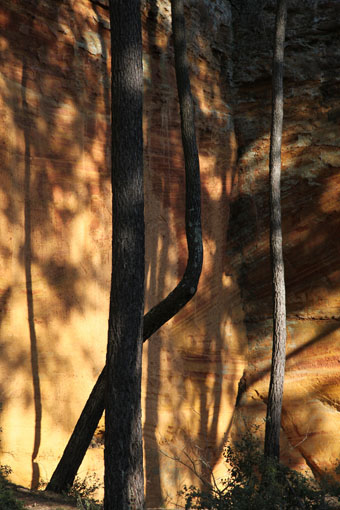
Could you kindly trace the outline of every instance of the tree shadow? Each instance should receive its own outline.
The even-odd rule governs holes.
[[[1,169],[1,223],[3,235],[1,241],[1,263],[6,269],[1,281],[2,308],[1,315],[2,381],[1,400],[3,406],[2,421],[5,432],[2,447],[21,482],[28,484],[26,456],[30,455],[32,461],[31,486],[37,487],[40,475],[47,479],[51,469],[51,443],[55,443],[61,452],[63,442],[71,430],[95,376],[101,368],[105,355],[107,314],[102,305],[108,298],[110,268],[111,208],[107,141],[109,129],[108,73],[104,74],[105,58],[104,35],[100,41],[95,19],[66,0],[50,3],[46,2],[3,5],[1,72],[0,76],[3,128],[0,133]],[[78,371],[70,354],[72,350],[83,364],[83,371]],[[98,77],[103,74],[103,87],[98,89]],[[33,444],[32,451],[28,453],[31,436]],[[102,7],[97,6],[96,11],[99,17]],[[67,386],[64,381],[74,373]],[[22,297],[26,298],[26,311]],[[33,392],[29,387],[33,380]],[[85,313],[87,320],[83,328]]]
[[[149,309],[163,298],[164,282],[168,260],[169,239],[167,230],[169,223],[168,210],[169,204],[163,203],[155,214],[155,201],[150,199],[155,193],[162,198],[166,196],[165,187],[167,183],[159,179],[160,163],[159,159],[154,164],[155,156],[150,148],[157,143],[155,139],[160,129],[166,129],[162,122],[167,116],[167,98],[162,96],[162,102],[157,113],[152,106],[153,87],[159,77],[162,49],[158,47],[156,35],[159,9],[156,0],[150,0],[147,4],[148,9],[145,15],[146,33],[143,41],[144,61],[144,90],[145,116],[147,125],[144,146],[144,158],[145,192],[147,199],[145,203],[146,233],[146,239],[150,241],[146,243],[146,304]],[[160,390],[160,369],[162,345],[162,332],[157,332],[152,339],[143,348],[147,353],[146,371],[147,375],[145,394],[145,416],[143,429],[146,505],[152,507],[161,504],[163,500],[160,472],[160,463],[156,432],[158,421],[158,397]],[[164,140],[165,147],[161,148],[164,157],[169,157],[169,140]],[[157,166],[156,183],[156,187],[153,181],[151,171]],[[164,69],[164,58],[162,62]]]
[[[38,352],[36,331],[34,321],[34,307],[32,283],[32,272],[31,267],[32,257],[31,234],[32,227],[31,222],[31,177],[30,158],[31,160],[29,130],[27,125],[24,129],[25,157],[25,164],[24,191],[25,195],[24,204],[24,227],[25,233],[24,246],[25,272],[26,284],[27,306],[29,328],[32,376],[33,388],[33,397],[35,412],[35,416],[34,439],[32,457],[32,473],[31,488],[38,488],[40,477],[39,465],[36,461],[39,451],[41,440],[41,431],[42,409]],[[27,64],[24,59],[22,74],[22,102],[24,114],[29,116],[29,112],[26,95],[27,75]]]

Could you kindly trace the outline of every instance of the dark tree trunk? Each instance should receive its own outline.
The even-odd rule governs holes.
[[[104,510],[142,510],[144,506],[144,488],[141,410],[141,392],[144,292],[144,218],[142,114],[143,84],[140,0],[110,0],[112,70],[111,77],[112,125],[112,167],[113,213],[112,270],[107,353],[106,362],[105,439],[104,462],[105,466],[104,487]]]
[[[272,100],[272,121],[270,151],[270,242],[273,290],[273,340],[271,373],[267,409],[265,437],[265,456],[279,459],[280,453],[280,431],[286,349],[286,313],[284,267],[282,244],[281,209],[280,189],[281,165],[282,128],[283,112],[283,73],[285,32],[287,7],[286,0],[278,0],[276,17],[273,65]]]
[[[188,260],[186,269],[182,279],[171,293],[144,316],[143,333],[143,341],[145,341],[185,306],[196,293],[202,268],[203,256],[201,225],[200,183],[199,164],[194,121],[194,108],[190,86],[188,66],[186,60],[186,50],[183,12],[176,18],[176,8],[173,25],[175,48],[176,72],[181,113],[182,140],[185,160],[186,190],[186,232],[188,248]],[[105,387],[106,367],[104,367],[88,399],[68,443],[46,489],[56,492],[62,492],[72,485],[77,472],[88,448],[105,406]],[[175,31],[178,24],[180,29]]]
[[[45,490],[59,493],[66,492],[72,486],[78,470],[89,446],[105,407],[106,368],[106,366],[102,371],[95,384],[72,433],[61,458]]]

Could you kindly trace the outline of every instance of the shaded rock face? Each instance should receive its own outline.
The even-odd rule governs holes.
[[[16,481],[31,486],[49,478],[105,359],[111,263],[110,114],[110,40],[107,1],[73,0],[2,0],[0,8],[0,208],[0,268],[1,394],[2,462],[12,466]],[[242,429],[243,417],[261,423],[265,412],[271,342],[271,295],[268,238],[267,175],[270,120],[270,50],[274,17],[272,2],[239,2],[238,11],[231,12],[228,1],[185,2],[192,89],[195,100],[202,183],[202,211],[204,246],[204,265],[198,291],[192,302],[144,346],[143,401],[146,494],[148,507],[174,506],[183,484],[198,483],[191,460],[200,475],[209,476],[204,463],[209,463],[219,478],[225,472],[221,456],[227,436]],[[283,174],[283,215],[288,307],[288,356],[283,419],[285,459],[295,466],[310,466],[316,474],[338,457],[339,361],[338,243],[339,89],[338,1],[290,3],[286,56]],[[148,0],[142,3],[144,62],[144,123],[146,219],[146,309],[154,305],[174,287],[183,273],[187,258],[184,215],[184,171],[172,45],[169,1]],[[102,473],[103,428],[101,423],[78,475],[85,476],[87,471]]]
[[[285,56],[282,197],[282,211],[287,300],[287,368],[283,408],[283,428],[282,456],[294,467],[309,467],[316,475],[333,465],[339,455],[340,325],[339,291],[340,279],[340,247],[337,233],[340,227],[339,202],[340,137],[339,122],[340,92],[339,70],[340,44],[339,1],[318,1],[314,2],[289,2]],[[238,145],[238,183],[231,206],[228,249],[241,290],[248,346],[247,390],[241,399],[238,414],[261,423],[264,417],[271,357],[271,298],[268,217],[268,160],[270,117],[270,47],[274,18],[272,2],[264,2],[257,13],[234,13],[234,119]]]

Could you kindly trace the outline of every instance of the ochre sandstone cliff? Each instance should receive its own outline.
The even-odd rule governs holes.
[[[105,361],[110,274],[111,204],[109,152],[109,24],[106,3],[74,0],[26,2],[9,0],[1,2],[1,65],[0,69],[1,121],[1,341],[2,461],[12,466],[14,480],[32,486],[50,477],[91,388]],[[226,432],[230,426],[238,381],[244,369],[246,342],[237,284],[224,270],[229,199],[233,186],[236,152],[228,86],[222,70],[230,65],[222,55],[230,53],[231,17],[222,2],[203,2],[187,9],[189,58],[192,70],[192,86],[197,108],[197,122],[202,178],[202,198],[205,253],[204,268],[197,296],[176,318],[145,345],[143,387],[146,489],[148,507],[174,503],[184,482],[195,482],[194,476],[169,457],[202,456],[214,465],[219,460]],[[143,4],[143,23],[145,90],[144,121],[147,258],[146,275],[146,307],[150,307],[167,294],[181,278],[187,259],[184,222],[184,173],[177,97],[170,32],[170,2],[149,1]],[[102,473],[102,436],[100,429],[78,474],[83,478],[88,470]]]
[[[107,1],[82,0],[2,0],[0,7],[0,208],[0,256],[1,428],[2,462],[12,466],[15,480],[27,486],[49,479],[105,359],[111,258],[110,119],[110,45]],[[272,5],[251,13],[244,0],[240,12],[231,12],[227,0],[186,1],[187,30],[193,94],[195,98],[202,181],[202,212],[205,259],[198,292],[193,301],[144,345],[143,406],[147,507],[176,506],[177,492],[186,483],[198,483],[197,478],[178,461],[205,459],[214,469],[217,477],[223,474],[221,455],[226,438],[241,431],[244,417],[263,425],[271,345],[271,294],[268,243],[267,187],[270,108],[270,52],[273,18]],[[321,0],[312,4],[294,1],[289,12],[286,59],[283,171],[283,208],[288,314],[288,356],[283,415],[283,455],[294,466],[308,466],[317,474],[339,457],[339,298],[339,166],[339,2]],[[186,265],[184,214],[184,173],[168,1],[145,0],[142,7],[145,81],[144,122],[146,222],[146,309],[153,305],[176,285]],[[102,474],[102,423],[80,470],[80,478],[92,471]]]
[[[315,475],[333,466],[339,456],[340,396],[340,303],[339,296],[340,274],[340,254],[339,233],[340,221],[339,180],[340,158],[340,43],[340,4],[336,1],[301,2],[289,1],[285,55],[282,200],[284,252],[287,294],[287,367],[283,408],[283,434],[282,455],[293,467],[310,468]],[[238,182],[233,191],[227,245],[232,260],[233,272],[241,288],[248,349],[248,367],[245,375],[246,389],[237,412],[240,426],[243,417],[263,424],[271,357],[271,298],[268,217],[268,160],[270,117],[270,40],[274,14],[269,1],[267,7],[254,13],[234,14],[234,117],[238,148]]]

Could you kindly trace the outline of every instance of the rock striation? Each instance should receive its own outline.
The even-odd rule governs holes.
[[[340,133],[339,30],[339,3],[335,1],[301,2],[289,2],[285,53],[282,206],[288,325],[287,368],[284,396],[282,429],[283,433],[282,456],[295,468],[309,468],[316,475],[334,466],[339,455],[339,430],[340,348],[338,287],[340,283],[338,230],[340,225],[339,206]],[[262,9],[234,14],[234,118],[238,147],[238,184],[234,189],[228,235],[228,249],[241,291],[248,346],[248,366],[245,376],[247,384],[238,409],[239,415],[261,423],[264,416],[271,356],[271,298],[268,219],[268,159],[270,120],[270,47],[274,16],[272,2],[261,2]]]

